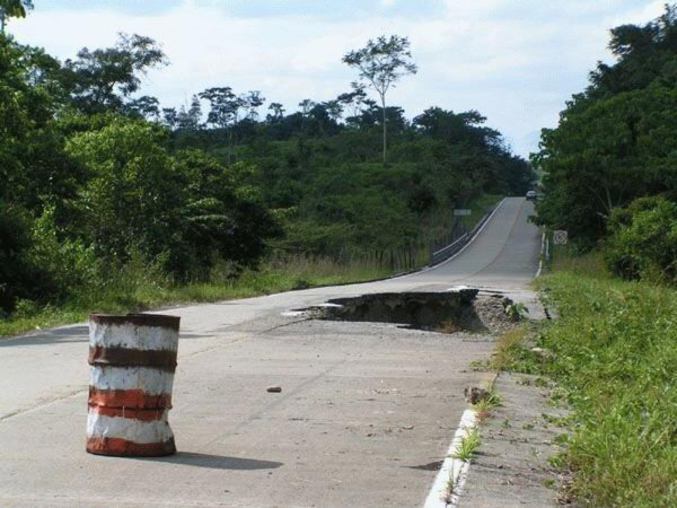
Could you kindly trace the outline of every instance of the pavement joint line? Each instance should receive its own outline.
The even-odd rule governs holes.
[[[4,415],[0,415],[0,423],[8,420],[14,417],[24,415],[41,409],[65,400],[87,392],[89,387],[85,387],[54,398],[46,401],[38,402],[38,404],[29,408],[21,409],[8,413]]]

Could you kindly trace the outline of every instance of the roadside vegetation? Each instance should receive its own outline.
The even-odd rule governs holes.
[[[244,298],[312,287],[374,280],[392,275],[392,270],[367,263],[338,263],[327,258],[292,257],[284,259],[268,259],[255,270],[246,269],[236,279],[229,275],[228,267],[216,266],[208,280],[177,284],[160,269],[154,269],[143,262],[131,262],[120,272],[101,281],[81,288],[79,293],[58,304],[40,304],[27,300],[20,300],[12,314],[4,319],[0,319],[0,336],[9,336],[28,331],[33,331],[60,325],[85,321],[91,312],[122,313],[155,309],[170,305]]]
[[[541,280],[539,286],[560,317],[542,328],[536,345],[553,353],[549,361],[534,358],[532,368],[552,377],[565,392],[564,399],[574,411],[571,437],[561,463],[574,472],[571,494],[593,506],[675,506],[677,501],[677,388],[673,369],[677,361],[677,290],[648,283],[623,281],[588,268],[600,264],[585,257],[581,263],[569,258],[562,269],[555,263],[555,271]]]
[[[542,177],[542,195],[537,203],[538,221],[550,232],[554,229],[568,230],[570,242],[566,247],[556,247],[550,272],[536,281],[543,299],[558,318],[539,324],[529,324],[508,333],[499,341],[492,363],[493,368],[540,375],[546,385],[553,381],[552,402],[566,404],[572,415],[556,424],[568,426],[564,452],[550,461],[572,476],[562,495],[586,506],[676,507],[677,503],[677,390],[674,373],[677,360],[677,129],[674,112],[677,108],[677,83],[674,72],[677,65],[677,5],[670,4],[661,17],[643,25],[622,25],[611,30],[610,48],[618,59],[612,64],[599,63],[586,90],[575,95],[561,114],[558,127],[542,131],[541,150],[532,159]]]
[[[570,250],[557,250],[551,272],[538,280],[537,285],[548,307],[558,313],[557,319],[536,324],[528,323],[508,332],[500,339],[490,366],[495,369],[543,376],[543,384],[551,387],[552,404],[568,406],[572,413],[565,421],[557,422],[566,428],[563,453],[549,460],[570,478],[559,497],[587,506],[628,506],[667,507],[677,505],[677,388],[673,369],[677,359],[677,289],[644,281],[624,281],[606,269],[603,256],[598,252],[580,256]]]

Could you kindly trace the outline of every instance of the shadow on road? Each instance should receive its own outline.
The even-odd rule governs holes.
[[[179,464],[198,467],[227,470],[251,470],[274,469],[281,467],[284,464],[280,462],[252,459],[242,458],[207,454],[190,452],[178,452],[177,454],[165,457],[149,458],[139,458],[138,460]]]
[[[33,334],[27,336],[14,338],[10,337],[4,339],[0,338],[0,347],[25,346],[50,344],[59,343],[88,342],[88,326],[84,325],[77,325],[58,329],[50,330]]]

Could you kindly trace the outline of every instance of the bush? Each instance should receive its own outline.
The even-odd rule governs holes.
[[[32,244],[28,257],[34,266],[38,266],[48,275],[47,280],[42,280],[41,284],[32,284],[40,287],[43,292],[48,292],[50,296],[62,301],[96,281],[102,271],[91,246],[87,246],[80,240],[75,240],[64,238],[62,233],[55,223],[55,208],[51,206],[46,206],[41,216],[36,219],[32,228]]]
[[[613,212],[609,224],[610,236],[606,242],[605,259],[610,269],[618,275],[626,279],[645,279],[672,284],[677,283],[677,204],[662,197],[648,197],[635,200],[626,209],[618,209]]]
[[[28,252],[32,245],[30,230],[30,225],[27,214],[21,209],[0,202],[0,314],[4,311],[8,312],[14,309],[17,298],[29,298],[33,296],[34,288],[34,280],[41,280],[38,271],[28,259]]]

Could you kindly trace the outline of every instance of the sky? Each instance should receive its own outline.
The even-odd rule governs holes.
[[[627,23],[644,23],[662,14],[664,0],[34,0],[35,8],[25,20],[12,20],[8,29],[20,42],[42,47],[61,60],[74,56],[81,47],[95,48],[113,46],[119,32],[145,34],[160,43],[171,64],[148,72],[140,93],[158,97],[163,107],[176,107],[189,103],[192,95],[212,86],[231,86],[237,93],[259,89],[269,102],[281,102],[291,113],[301,100],[327,101],[349,89],[357,74],[340,61],[343,55],[382,34],[408,36],[419,73],[404,77],[388,95],[388,104],[402,106],[410,119],[432,105],[457,112],[476,109],[489,119],[486,124],[502,132],[515,153],[525,156],[537,149],[540,129],[557,125],[558,115],[571,95],[585,89],[588,74],[599,61],[613,61],[607,47],[610,28]]]

